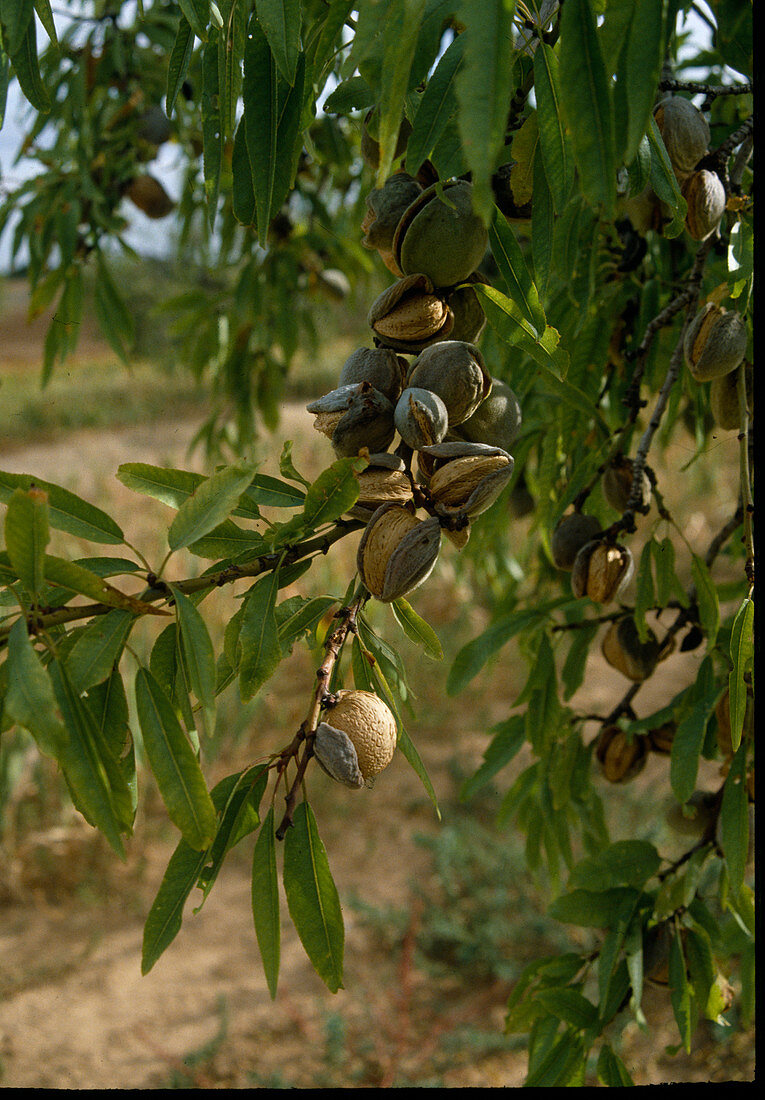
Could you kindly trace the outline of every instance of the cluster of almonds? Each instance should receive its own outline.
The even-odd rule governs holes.
[[[407,594],[429,576],[440,551],[442,531],[458,548],[466,545],[472,519],[490,506],[512,477],[513,459],[508,450],[520,429],[521,415],[517,399],[508,385],[491,377],[476,342],[486,321],[473,288],[487,244],[487,232],[472,210],[470,183],[458,180],[425,188],[405,173],[396,173],[368,196],[364,244],[379,251],[387,267],[401,277],[372,303],[368,317],[374,346],[355,349],[342,366],[337,388],[306,406],[315,417],[314,427],[328,437],[337,456],[368,455],[369,465],[359,476],[360,492],[353,514],[367,521],[358,549],[357,563],[361,579],[374,598],[388,603]]]
[[[521,414],[516,396],[507,384],[491,377],[477,343],[486,321],[473,286],[486,280],[476,271],[488,247],[487,231],[472,209],[470,184],[460,179],[425,187],[407,173],[397,172],[368,196],[363,245],[377,251],[397,280],[372,303],[368,316],[373,346],[355,349],[340,369],[337,388],[307,405],[316,429],[327,437],[337,457],[366,456],[369,464],[359,475],[359,496],[351,514],[366,521],[356,554],[359,577],[373,598],[389,603],[408,594],[428,577],[438,558],[443,534],[460,549],[468,541],[472,519],[489,508],[511,479],[514,461],[508,450],[520,430]],[[389,762],[379,744],[395,747],[395,720],[381,699],[364,692],[339,693],[338,703],[328,700],[329,720],[318,724],[313,750],[324,770],[351,788],[360,787]],[[368,748],[374,743],[374,765],[368,763]]]
[[[709,126],[703,114],[690,100],[678,95],[670,95],[661,101],[654,110],[654,118],[666,148],[671,164],[687,206],[685,225],[688,233],[694,240],[704,240],[716,231],[726,208],[727,197],[724,183],[713,169],[700,166],[708,152],[710,137]],[[663,217],[662,203],[649,185],[639,196],[627,202],[627,212],[638,232],[658,227]]]

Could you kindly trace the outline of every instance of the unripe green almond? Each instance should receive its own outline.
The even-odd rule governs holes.
[[[446,340],[432,345],[422,351],[412,365],[407,378],[407,386],[430,391],[441,399],[446,408],[450,427],[461,424],[474,413],[490,393],[492,382],[485,365],[482,354],[475,345],[460,341]]]
[[[514,442],[521,428],[522,414],[519,402],[514,392],[506,382],[494,379],[489,393],[470,417],[457,426],[456,431],[459,436],[471,442],[482,443],[508,450]]]
[[[427,389],[415,387],[407,387],[402,393],[395,407],[394,420],[395,426],[404,442],[415,451],[439,442],[445,437],[448,427],[448,414],[445,404],[438,395]]]
[[[472,209],[472,184],[459,180],[452,183],[434,185],[423,192],[402,215],[393,240],[394,259],[404,274],[423,273],[429,276],[435,287],[449,287],[464,281],[475,271],[484,256],[488,242],[488,231]]]
[[[367,382],[393,402],[397,400],[403,388],[405,375],[408,369],[408,363],[404,358],[396,353],[393,348],[358,348],[347,358],[341,369],[338,381],[339,386]]]

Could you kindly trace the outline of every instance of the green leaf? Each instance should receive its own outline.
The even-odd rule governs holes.
[[[207,28],[210,16],[210,0],[178,0],[181,10],[197,37],[204,41],[208,40]]]
[[[598,1011],[596,1006],[575,989],[569,988],[553,988],[539,989],[534,996],[534,1000],[540,1004],[551,1014],[577,1029],[586,1029],[596,1025],[598,1018]]]
[[[731,632],[730,645],[731,669],[728,679],[731,740],[733,751],[737,750],[741,740],[747,704],[747,690],[745,674],[750,671],[754,656],[754,600],[748,596],[741,604],[735,616]]]
[[[746,780],[747,744],[741,744],[734,756],[725,782],[720,813],[720,844],[726,860],[732,893],[738,894],[744,881],[749,849],[749,812]]]
[[[181,505],[170,527],[168,534],[169,547],[173,550],[188,547],[223,522],[236,507],[240,496],[249,484],[253,476],[253,468],[249,463],[224,467],[199,484],[192,496]]]
[[[412,124],[412,130],[407,141],[406,171],[413,176],[426,160],[430,159],[450,120],[457,110],[456,87],[456,77],[463,60],[465,41],[465,35],[455,37],[443,54],[427,84]]]
[[[28,489],[37,488],[45,491],[48,495],[48,514],[50,526],[80,538],[99,543],[120,544],[124,542],[123,532],[113,519],[97,507],[84,501],[74,493],[32,475],[0,471],[0,502],[7,504],[16,488]]]
[[[594,10],[590,0],[567,0],[561,12],[560,57],[560,85],[561,106],[580,177],[582,192],[592,206],[602,206],[606,217],[614,213],[616,194],[616,164],[611,92],[597,34]]]
[[[440,641],[435,631],[412,607],[402,596],[391,604],[391,609],[394,617],[403,631],[413,642],[421,647],[427,655],[436,660],[442,660],[444,655]]]
[[[378,187],[382,185],[391,173],[403,115],[406,96],[410,88],[410,73],[417,45],[417,33],[425,6],[425,0],[388,0],[385,7],[385,32],[382,38],[382,50],[379,98],[377,106],[379,157],[376,179]],[[379,18],[374,9],[375,3],[364,5],[360,12],[360,18]]]
[[[716,586],[713,581],[708,568],[703,560],[694,554],[691,563],[691,569],[696,592],[696,596],[701,624],[707,639],[707,649],[711,650],[715,644],[720,622],[720,612]]]
[[[49,583],[85,596],[113,607],[135,612],[162,615],[167,614],[162,609],[136,598],[124,594],[113,587],[92,571],[78,564],[50,555],[45,555],[45,579]]]
[[[149,496],[177,509],[188,499],[205,480],[204,475],[190,471],[155,466],[150,464],[133,462],[119,465],[116,476],[125,486],[135,491]]]
[[[135,685],[137,711],[147,757],[169,815],[191,847],[201,851],[209,846],[216,832],[217,816],[200,767],[193,749],[181,726],[169,698],[148,670],[142,667],[137,673]]]
[[[280,958],[279,886],[277,872],[274,826],[274,810],[271,806],[261,828],[253,851],[251,889],[251,897],[254,925],[271,999],[276,998]]]
[[[699,760],[709,719],[717,692],[717,688],[709,655],[702,661],[689,701],[690,705],[685,715],[678,724],[673,740],[670,761],[670,783],[676,798],[681,802],[686,802],[695,790]]]
[[[530,627],[545,614],[536,609],[528,609],[498,620],[477,637],[467,644],[457,653],[447,679],[447,693],[452,696],[458,694],[482,669],[490,658],[497,652],[514,636]]]
[[[669,960],[669,978],[670,996],[674,1014],[682,1044],[687,1053],[690,1053],[693,1027],[692,1000],[692,990],[687,980],[686,965],[679,935],[674,935],[671,941]]]
[[[190,22],[181,14],[175,40],[169,57],[166,96],[166,114],[171,118],[178,94],[186,78],[193,52],[195,36]]]
[[[182,646],[191,689],[207,713],[211,714],[215,707],[216,673],[215,652],[204,619],[193,602],[175,586],[170,585],[175,602]]]
[[[276,598],[279,586],[279,571],[275,570],[255,583],[246,596],[239,635],[241,654],[239,665],[239,678],[241,698],[245,701],[251,699],[268,679],[281,661],[282,653],[275,614]]]
[[[2,27],[4,49],[11,58],[19,49],[23,45],[29,23],[33,18],[33,7],[25,0],[0,0],[0,23]]]
[[[61,759],[68,740],[68,734],[58,707],[49,675],[37,656],[28,635],[26,623],[22,618],[13,624],[8,637],[7,678],[8,685],[4,703],[4,715],[31,733],[41,751],[57,760]]]
[[[221,96],[219,59],[220,35],[214,30],[209,36],[202,52],[202,122],[203,174],[209,225],[213,227],[217,210],[223,157],[224,129],[221,114]]]
[[[515,302],[494,287],[476,284],[474,288],[480,297],[488,322],[502,340],[526,353],[541,367],[564,385],[567,391],[578,392],[570,384],[562,382],[564,355],[558,347],[559,335],[555,329],[548,325],[540,334]],[[587,406],[592,416],[592,402],[587,401]]]
[[[47,89],[41,78],[37,54],[36,27],[31,8],[28,1],[20,6],[27,9],[26,18],[26,28],[23,38],[14,50],[8,49],[10,60],[21,90],[31,105],[38,111],[46,113],[51,109],[50,97]]]
[[[568,200],[574,177],[573,154],[561,115],[561,96],[558,58],[551,47],[541,41],[534,54],[534,72],[540,145],[545,174],[555,212],[561,214]]]
[[[513,715],[505,721],[492,728],[493,737],[483,754],[483,761],[475,774],[464,781],[460,789],[459,796],[462,801],[468,801],[475,793],[492,780],[497,773],[511,762],[525,743],[525,721],[523,715]]]
[[[494,216],[489,229],[489,239],[492,253],[509,292],[510,297],[533,327],[536,334],[544,333],[547,326],[545,314],[539,298],[538,292],[527,266],[521,249],[510,226],[495,208]]]
[[[675,571],[675,548],[670,538],[666,537],[660,541],[652,540],[651,545],[655,564],[656,598],[659,607],[665,607],[673,599],[677,599],[681,606],[688,607],[688,597]]]
[[[292,86],[279,75],[275,60],[254,12],[248,24],[244,60],[243,100],[246,144],[252,174],[258,235],[261,245],[265,245],[269,223],[283,203],[294,178],[296,163],[296,144],[300,131],[305,73],[305,54],[299,56],[295,80]]]
[[[107,679],[111,673],[121,654],[135,618],[130,612],[117,609],[103,616],[96,617],[87,625],[76,641],[67,657],[67,667],[72,680],[79,691],[85,691]]]
[[[637,627],[639,639],[643,643],[647,642],[649,629],[646,619],[646,612],[656,605],[652,566],[652,540],[649,539],[642,549],[636,576],[636,591],[633,617]]]
[[[633,1086],[634,1082],[621,1059],[613,1050],[609,1043],[604,1043],[600,1050],[597,1065],[597,1077],[607,1087]]]
[[[335,606],[338,602],[334,597],[324,596],[300,602],[300,606],[284,617],[278,616],[278,633],[279,643],[283,653],[287,653],[295,640],[308,633],[318,624],[331,607]],[[280,604],[277,612],[284,606]]]
[[[255,9],[259,23],[267,40],[279,71],[290,86],[295,82],[300,43],[301,15],[301,0],[255,0]]]
[[[342,986],[344,939],[344,926],[338,893],[330,871],[325,849],[320,839],[312,809],[306,802],[301,802],[295,810],[292,827],[287,831],[284,849],[283,883],[290,915],[311,963],[331,992],[337,992]]]
[[[661,858],[653,845],[647,841],[637,840],[616,841],[597,855],[584,858],[576,866],[572,872],[569,882],[569,887],[582,887],[592,890],[606,890],[621,885],[641,887],[658,872],[661,864]]]
[[[617,134],[617,141],[621,147],[620,155],[624,163],[629,163],[634,157],[652,114],[666,45],[665,19],[666,9],[665,0],[641,0],[640,4],[635,3],[626,44],[620,55],[617,84],[624,90],[627,107],[627,128],[622,135]]]
[[[536,285],[544,292],[547,288],[552,263],[555,219],[554,208],[542,158],[534,158],[533,169],[533,202],[531,226],[531,243],[534,272]]]
[[[357,476],[368,464],[366,458],[339,458],[322,472],[306,491],[303,507],[302,522],[310,530],[315,530],[325,524],[331,523],[348,511],[358,499],[359,487]]]
[[[492,215],[493,201],[491,177],[497,158],[503,146],[513,82],[515,0],[463,0],[459,7],[460,19],[466,26],[464,60],[457,76],[456,90],[459,107],[458,124],[467,163],[472,174],[474,209],[488,226]]]
[[[211,792],[211,799],[220,816],[220,822],[214,843],[203,852],[195,850],[182,838],[171,857],[144,927],[141,970],[145,976],[180,931],[184,906],[194,886],[209,889],[211,874],[203,878],[204,869],[219,866],[223,856],[240,837],[232,828],[241,816],[243,799],[251,798],[252,785],[243,790],[243,780],[251,775],[250,771],[227,777],[216,785]],[[258,824],[251,816],[248,823],[254,828]],[[255,778],[256,785],[259,768]]]
[[[47,497],[44,490],[17,488],[11,496],[8,505],[4,528],[6,547],[10,560],[27,592],[35,601],[44,583],[45,549],[49,540],[49,531]]]
[[[669,238],[674,238],[683,232],[687,210],[687,203],[681,192],[663,140],[653,117],[649,115],[647,133],[651,159],[651,185],[659,198],[668,206],[672,217],[670,222],[662,228],[662,236]]]
[[[548,908],[548,914],[556,920],[578,926],[604,928],[611,927],[618,918],[618,914],[634,907],[640,896],[639,891],[627,886],[611,888],[601,891],[578,888],[558,897]]]
[[[62,715],[69,736],[59,761],[74,804],[89,823],[101,831],[121,859],[126,858],[122,835],[131,833],[134,810],[134,801],[128,778],[110,746],[101,735],[92,716],[72,683],[64,666],[54,660],[49,668],[59,711]]]
[[[94,289],[94,302],[95,310],[101,330],[112,348],[125,365],[129,360],[128,349],[134,338],[134,328],[133,317],[125,300],[120,293],[111,275],[102,252],[97,250],[97,276]]]
[[[305,493],[303,489],[274,477],[258,473],[253,479],[251,486],[245,491],[245,496],[251,499],[255,504],[268,507],[293,508],[302,506],[305,499]]]

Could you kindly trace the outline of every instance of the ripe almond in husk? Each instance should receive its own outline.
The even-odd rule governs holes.
[[[685,223],[689,235],[695,240],[702,241],[715,232],[724,214],[727,198],[724,186],[717,173],[704,169],[692,173],[681,186],[681,192],[687,203],[687,211]]]
[[[492,382],[480,350],[474,344],[450,339],[436,343],[422,351],[412,365],[407,378],[407,386],[429,390],[440,397],[447,409],[450,427],[461,424],[470,417],[490,394]]]
[[[431,344],[448,338],[453,328],[454,317],[444,297],[436,291],[430,279],[425,274],[413,274],[401,279],[383,292],[375,299],[368,313],[368,322],[379,344],[405,353],[416,354]]]
[[[632,460],[625,456],[620,456],[605,470],[602,480],[603,493],[607,503],[617,511],[622,513],[626,511],[632,495],[634,475],[634,465]],[[644,511],[649,505],[651,493],[651,482],[644,469],[641,473],[637,508]]]
[[[697,313],[686,330],[683,347],[686,364],[696,381],[703,382],[727,375],[736,369],[742,361],[746,350],[748,337],[745,323],[738,311],[726,309],[713,302],[707,302]]]
[[[577,553],[572,570],[572,590],[577,598],[585,596],[598,603],[607,603],[613,600],[630,580],[634,567],[631,551],[626,547],[599,539],[595,539],[587,544]]]
[[[440,548],[441,528],[436,516],[421,521],[409,507],[395,503],[387,503],[380,506],[371,517],[362,535],[357,552],[357,566],[361,580],[373,596],[382,602],[390,602],[409,593],[425,580],[434,567]]]
[[[624,783],[634,778],[645,766],[648,756],[648,746],[646,738],[642,736],[629,737],[618,725],[603,727],[597,741],[596,755],[602,774],[610,783]]]
[[[341,738],[323,733],[320,737],[318,726],[314,747],[317,757],[333,777],[355,788],[368,784],[389,765],[394,756],[397,740],[397,726],[395,717],[384,701],[372,692],[360,690],[340,690],[336,696],[336,701],[330,704],[325,711],[325,724],[348,738],[355,753],[358,772],[354,770],[352,756]]]
[[[485,445],[454,441],[424,448],[421,452],[426,460],[432,460],[432,471],[429,478],[429,488],[434,506],[439,514],[464,513],[468,518],[472,518],[487,510],[511,479],[514,462],[511,456],[500,448],[495,448]]]
[[[649,627],[647,641],[641,642],[636,624],[632,616],[626,616],[610,624],[602,642],[601,651],[608,664],[619,671],[631,681],[640,682],[648,678],[653,672],[659,659],[660,646],[653,631]]]
[[[580,550],[587,544],[591,542],[601,529],[600,521],[596,517],[576,511],[562,517],[556,525],[551,538],[551,550],[554,563],[558,569],[569,572],[573,569],[575,560]]]
[[[171,213],[175,207],[175,203],[170,197],[161,183],[152,176],[146,174],[134,178],[127,187],[125,194],[137,208],[141,210],[150,218],[155,220],[163,218]]]
[[[677,177],[681,181],[691,172],[707,151],[710,139],[710,131],[705,117],[691,101],[680,96],[673,95],[662,100],[654,111],[654,117]]]

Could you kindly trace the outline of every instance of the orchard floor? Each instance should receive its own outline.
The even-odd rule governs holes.
[[[195,914],[188,905],[180,934],[147,976],[140,973],[142,926],[176,841],[148,792],[124,866],[118,864],[96,834],[74,817],[0,848],[0,1083],[3,1088],[107,1089],[142,1088],[519,1087],[527,1063],[523,1046],[501,1036],[509,983],[470,983],[458,975],[434,978],[413,949],[420,919],[415,886],[431,873],[430,859],[418,836],[434,835],[456,815],[455,760],[465,775],[481,761],[488,726],[503,716],[502,703],[520,687],[510,653],[455,700],[445,697],[446,665],[429,663],[417,670],[422,720],[410,728],[442,805],[440,823],[416,775],[398,758],[369,793],[346,792],[320,775],[312,777],[312,800],[344,909],[346,932],[344,988],[332,995],[315,975],[290,924],[284,920],[279,992],[272,1002],[265,984],[252,925],[247,842],[231,855],[203,908]],[[146,545],[167,513],[129,492],[113,478],[118,464],[132,460],[184,466],[194,424],[169,422],[115,431],[78,432],[73,438],[0,452],[0,467],[55,481],[109,507],[138,545]],[[646,1035],[630,1024],[618,1046],[637,1084],[754,1080],[753,1034],[742,1033],[725,1043],[702,1026],[691,1055],[664,1052],[678,1038],[666,995],[649,993],[643,1006],[652,1028]],[[270,687],[239,741],[239,758],[216,762],[225,775],[247,760],[250,744],[286,742],[299,721],[311,687],[311,668],[295,653],[282,677]],[[438,588],[420,598],[434,623],[461,620],[469,631],[481,625],[451,584],[446,602]],[[588,681],[592,707],[624,687],[596,657]],[[400,933],[369,920],[361,903],[406,915]],[[662,777],[651,764],[639,781],[647,797]],[[290,438],[289,420],[301,412],[287,409],[281,438]],[[637,797],[630,813],[642,812]]]

